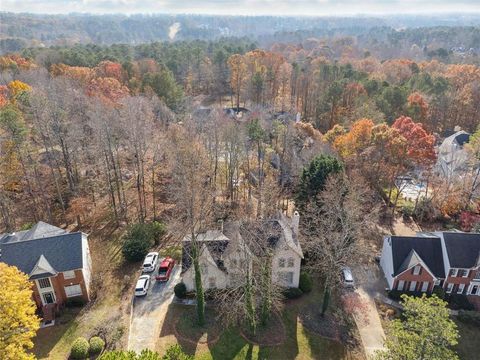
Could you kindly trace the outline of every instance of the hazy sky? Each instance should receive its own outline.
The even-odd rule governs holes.
[[[183,13],[263,15],[267,14],[280,15],[337,15],[418,13],[427,14],[451,12],[480,13],[480,0],[342,0],[0,0],[0,10],[14,12],[53,13],[85,12],[92,13]]]

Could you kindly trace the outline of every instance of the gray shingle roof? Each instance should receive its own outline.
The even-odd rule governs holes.
[[[61,272],[83,268],[82,232],[68,233],[63,230],[63,234],[47,237],[43,237],[27,240],[15,240],[0,243],[0,261],[10,265],[15,266],[24,273],[30,274],[39,261],[42,254],[55,271]]]
[[[480,255],[480,234],[476,233],[446,232],[443,232],[443,235],[448,256],[451,268],[471,268],[476,265]]]
[[[405,270],[406,264],[412,264],[412,257],[418,256],[427,266],[437,278],[445,278],[444,264],[440,238],[436,237],[409,237],[391,236],[393,261],[394,276],[396,276]]]

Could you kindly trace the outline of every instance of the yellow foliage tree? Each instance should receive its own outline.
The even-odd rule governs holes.
[[[32,89],[31,88],[28,84],[24,83],[23,82],[18,80],[14,80],[9,83],[8,86],[9,89],[12,94],[13,97],[15,97],[19,94],[24,91],[29,91]]]
[[[28,353],[27,351],[33,347],[32,337],[33,339],[39,326],[39,319],[35,314],[36,307],[32,299],[32,286],[27,276],[22,273],[15,267],[0,263],[0,298],[0,359],[5,360],[26,360],[35,359],[34,355]]]

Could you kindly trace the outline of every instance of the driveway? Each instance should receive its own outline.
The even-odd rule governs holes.
[[[374,298],[381,292],[384,287],[383,279],[380,275],[379,268],[375,265],[371,265],[355,269],[354,276],[357,282],[357,286],[356,293],[359,295],[364,307],[361,314],[356,314],[354,317],[356,322],[367,359],[373,358],[376,351],[384,349],[384,345],[385,335],[375,303]]]
[[[180,266],[176,265],[172,272],[171,276],[168,282],[157,282],[154,277],[158,270],[157,268],[152,274],[150,289],[146,296],[142,298],[134,298],[132,314],[128,340],[128,350],[133,350],[139,352],[145,348],[153,350],[159,337],[160,332],[168,307],[172,300],[174,295],[174,287],[178,282],[180,278]]]

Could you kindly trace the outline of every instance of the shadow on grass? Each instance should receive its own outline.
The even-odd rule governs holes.
[[[66,308],[56,319],[55,325],[50,327],[39,329],[35,338],[34,339],[34,345],[33,352],[38,359],[45,359],[50,358],[50,353],[55,345],[59,342],[61,338],[66,337],[73,336],[78,326],[77,318],[82,308]]]

